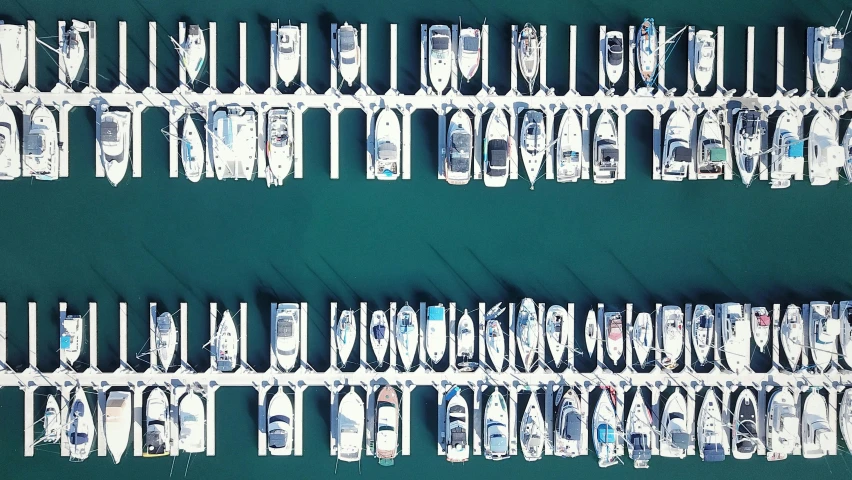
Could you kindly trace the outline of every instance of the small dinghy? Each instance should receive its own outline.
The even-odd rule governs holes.
[[[675,390],[666,401],[663,413],[660,422],[660,443],[659,450],[661,456],[672,458],[685,458],[688,447],[692,442],[686,420],[687,408],[686,401],[679,388]]]
[[[519,438],[523,454],[525,459],[530,462],[541,459],[546,438],[544,420],[541,411],[536,393],[533,391],[528,401],[520,426],[520,433]]]
[[[536,30],[531,24],[526,23],[518,36],[517,44],[518,46],[518,60],[521,73],[528,83],[530,95],[532,94],[533,84],[538,73],[539,65],[539,41]]]
[[[416,355],[419,335],[419,330],[416,312],[406,302],[405,306],[397,312],[397,316],[395,328],[396,342],[401,362],[405,370],[409,370]]]
[[[467,81],[471,81],[478,70],[480,64],[481,48],[481,36],[480,29],[469,28],[464,28],[459,31],[459,41],[457,57],[459,72],[460,70],[462,77]]]
[[[582,416],[582,406],[579,398],[574,389],[569,387],[564,394],[562,398],[557,411],[556,426],[554,433],[554,455],[564,457],[572,458],[580,455],[581,444],[585,450],[587,446],[587,441],[584,432]]]
[[[524,298],[518,310],[516,321],[516,336],[518,344],[518,349],[525,371],[529,372],[532,368],[534,359],[537,352],[539,333],[539,324],[538,320],[537,307],[533,300],[529,298]]]
[[[713,311],[709,306],[700,304],[695,307],[693,314],[691,329],[692,339],[695,353],[698,361],[702,365],[706,363],[711,346],[712,347],[715,330],[715,316]]]
[[[155,347],[160,364],[164,371],[168,371],[172,363],[177,343],[177,332],[173,317],[168,311],[159,315],[156,320],[155,329]]]
[[[205,150],[197,127],[192,119],[191,114],[187,113],[183,118],[182,134],[180,140],[180,153],[185,175],[193,183],[198,182],[201,178],[205,169]]]
[[[729,369],[736,373],[744,373],[750,365],[751,325],[743,316],[743,305],[736,303],[724,303],[721,308],[722,336],[722,345],[723,355]]]
[[[508,411],[505,398],[498,388],[489,395],[485,408],[484,421],[484,436],[483,441],[484,455],[487,460],[492,460],[497,461],[509,458],[509,454]]]
[[[697,421],[696,426],[696,436],[699,453],[703,461],[708,462],[720,462],[724,460],[725,454],[723,443],[725,439],[724,425],[722,421],[721,408],[714,389],[711,387],[707,391],[704,397]]]
[[[829,449],[836,445],[836,435],[831,425],[828,421],[828,407],[825,399],[817,390],[812,390],[805,401],[802,412],[801,433],[801,448],[802,456],[806,459],[821,458],[829,454]]]
[[[425,336],[423,344],[432,363],[437,364],[442,360],[446,352],[447,338],[446,310],[442,304],[427,307],[427,315],[425,329]]]
[[[376,456],[381,466],[392,466],[398,451],[399,427],[399,399],[396,390],[387,384],[378,391],[376,399],[376,438],[375,442]]]
[[[651,457],[651,444],[653,436],[656,434],[653,427],[653,423],[650,411],[647,407],[640,386],[636,392],[628,411],[625,431],[629,457],[633,460],[635,469],[644,469],[649,467],[649,461]]]
[[[582,131],[579,120],[573,111],[569,110],[564,113],[561,119],[556,148],[556,179],[558,183],[572,182],[576,182],[582,177],[582,165],[580,159],[582,148]]]
[[[340,364],[344,366],[348,363],[350,356],[357,339],[357,333],[355,321],[355,315],[353,310],[343,310],[340,315],[335,330],[335,336]]]
[[[381,367],[387,353],[389,341],[389,327],[387,317],[384,311],[378,310],[373,312],[370,324],[370,342],[379,367]]]
[[[453,63],[451,43],[451,32],[449,27],[445,25],[434,25],[429,28],[429,46],[428,50],[429,58],[429,77],[433,87],[438,95],[442,94],[447,87],[452,73]]]
[[[745,388],[739,395],[734,412],[734,420],[733,457],[736,459],[748,459],[752,457],[756,450],[759,441],[757,427],[757,401],[751,389]]]
[[[488,121],[485,136],[485,149],[483,161],[483,181],[486,187],[505,187],[508,179],[508,167],[510,162],[516,162],[513,136],[510,132],[504,111],[499,109],[492,111]]]
[[[269,401],[267,408],[267,444],[270,455],[277,456],[284,456],[291,455],[293,446],[293,405],[288,395],[279,386],[278,390]],[[343,398],[345,399],[350,395],[348,394]]]
[[[289,25],[279,26],[277,33],[277,43],[275,59],[276,70],[281,81],[282,80],[287,88],[294,80],[300,66],[300,54],[301,32],[298,26]]]
[[[358,30],[346,22],[338,29],[337,36],[337,47],[338,51],[337,66],[340,75],[345,82],[351,87],[354,83],[360,71],[360,47],[358,41]]]
[[[737,116],[736,130],[734,141],[734,149],[738,168],[743,184],[750,185],[763,156],[763,138],[766,134],[766,121],[762,112],[754,110],[743,110]]]
[[[642,312],[638,314],[633,323],[631,333],[631,337],[633,344],[634,353],[641,366],[644,366],[647,361],[649,353],[653,347],[653,324],[650,314]]]
[[[622,76],[624,67],[624,42],[623,33],[619,31],[608,31],[605,37],[605,53],[606,75],[609,82],[612,85],[616,84]]]
[[[564,307],[557,305],[553,305],[547,309],[545,324],[546,339],[554,364],[558,367],[561,365],[565,352],[568,337],[568,333],[573,327],[572,322],[568,323],[568,314]]]
[[[69,85],[79,79],[86,53],[85,46],[82,41],[81,32],[88,32],[89,28],[86,23],[76,20],[72,20],[72,25],[63,31],[59,39],[59,52],[64,62],[64,81]]]
[[[171,430],[170,407],[167,395],[162,388],[154,388],[148,395],[145,411],[145,431],[144,444],[142,456],[148,458],[161,457],[170,455],[171,442]]]
[[[473,359],[475,347],[476,337],[473,320],[465,309],[463,314],[459,320],[457,326],[456,344],[457,350],[457,360],[459,368],[463,371],[471,369],[469,362]]]
[[[713,37],[713,32],[708,30],[700,30],[695,34],[693,60],[693,73],[694,79],[700,91],[705,91],[713,76],[715,64],[716,43]]]
[[[229,372],[235,369],[238,344],[238,340],[236,328],[231,314],[229,310],[225,310],[218,328],[215,340],[215,369],[220,372]]]
[[[108,450],[113,459],[114,463],[119,463],[127,447],[129,440],[133,413],[131,393],[124,391],[110,391],[106,401],[104,417],[104,431]]]
[[[624,351],[623,320],[620,312],[606,312],[604,315],[605,326],[607,334],[606,339],[606,346],[607,354],[614,363],[618,363]]]
[[[799,306],[791,304],[787,308],[782,320],[780,334],[781,342],[791,370],[796,371],[802,356],[803,348],[805,340],[803,318],[802,320],[801,310]]]
[[[606,387],[600,396],[597,403],[594,411],[592,433],[594,440],[594,445],[598,458],[598,465],[603,468],[618,464],[617,446],[619,442],[619,438],[622,434],[621,423],[617,415],[615,407],[615,393],[610,387]]]
[[[364,403],[353,387],[340,401],[337,420],[338,429],[337,434],[337,460],[345,462],[356,462],[360,461],[363,448],[365,419],[365,408]]]
[[[500,321],[495,318],[488,320],[486,328],[486,342],[487,352],[494,368],[498,372],[502,371],[506,362],[506,356],[505,352],[506,346],[506,342]]]
[[[615,122],[609,111],[603,111],[598,119],[594,133],[593,148],[593,169],[594,183],[603,184],[609,184],[613,183],[618,179],[619,161],[619,145],[618,134]]]
[[[61,432],[61,426],[60,411],[58,403],[54,395],[48,395],[46,402],[44,414],[42,421],[43,431],[41,442],[48,443],[55,443],[60,440]]]
[[[527,177],[531,184],[530,189],[534,189],[534,185],[538,178],[539,174],[544,158],[546,152],[547,142],[545,134],[545,124],[542,112],[534,110],[529,110],[524,114],[522,126],[521,155],[524,165]]]
[[[597,344],[598,332],[597,318],[594,310],[589,310],[584,327],[585,344],[587,352],[590,357],[592,356]]]
[[[645,18],[639,27],[636,34],[636,45],[637,65],[641,77],[647,87],[652,88],[656,82],[656,78],[658,61],[658,44],[656,27],[653,18]]]
[[[276,360],[280,368],[289,371],[294,368],[297,360],[300,343],[300,308],[299,304],[293,303],[279,303],[276,308],[275,330],[273,333],[273,346]]]
[[[190,390],[180,401],[178,408],[179,412],[179,446],[180,450],[190,453],[199,453],[205,451],[205,408],[200,396],[195,392]]]
[[[796,446],[800,445],[799,433],[800,425],[796,402],[793,394],[789,388],[781,388],[776,390],[770,395],[767,409],[766,432],[766,456],[768,461],[776,461],[786,459],[788,455],[792,455]]]
[[[810,346],[809,350],[814,364],[818,372],[824,372],[829,368],[832,363],[832,358],[836,351],[836,338],[840,332],[840,320],[832,317],[832,307],[830,303],[818,301],[810,303],[809,336]]]
[[[680,307],[669,305],[662,308],[660,316],[662,324],[659,329],[662,339],[663,354],[662,365],[668,368],[675,368],[682,354],[684,345],[684,318],[683,313]]]
[[[266,147],[268,164],[266,174],[267,186],[282,186],[285,178],[290,175],[292,169],[294,157],[294,144],[292,136],[293,126],[293,112],[289,109],[284,108],[280,109],[271,109],[267,115],[267,142]]]
[[[762,353],[764,351],[768,343],[770,335],[770,330],[772,322],[768,310],[764,307],[752,307],[751,312],[752,331],[754,336],[754,341]]]
[[[459,387],[453,387],[446,395],[444,401],[446,405],[446,412],[444,438],[447,461],[453,463],[458,463],[465,462],[469,459],[470,453],[470,447],[468,439],[469,435],[469,419],[470,413],[466,401],[461,394]]]
[[[205,38],[201,29],[198,25],[190,25],[187,30],[185,39],[182,44],[177,45],[178,52],[180,57],[181,64],[185,70],[191,84],[195,82],[202,69],[205,62],[207,52]]]
[[[74,397],[69,408],[65,425],[65,430],[67,437],[69,452],[69,457],[72,462],[81,462],[85,460],[89,457],[95,437],[96,432],[93,418],[85,392],[81,386],[77,386],[75,390]]]

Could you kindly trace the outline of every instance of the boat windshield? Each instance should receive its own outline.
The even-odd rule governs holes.
[[[614,65],[620,65],[623,60],[623,41],[621,38],[613,37],[608,39],[607,45],[608,55],[609,62]]]

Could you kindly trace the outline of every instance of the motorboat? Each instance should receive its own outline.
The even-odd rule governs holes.
[[[625,433],[628,453],[634,463],[634,467],[638,469],[648,468],[651,455],[651,447],[655,435],[654,426],[650,411],[647,406],[643,397],[641,387],[638,387],[627,413]]]
[[[766,121],[763,113],[756,110],[743,110],[737,116],[736,130],[734,141],[734,148],[737,164],[742,182],[746,185],[750,185],[759,163],[765,154],[763,147],[764,137],[766,133]]]
[[[841,34],[835,26],[814,28],[812,58],[814,75],[820,88],[828,94],[836,84],[838,77],[841,57],[844,44],[844,34]]]
[[[618,460],[617,450],[619,438],[622,434],[621,422],[617,415],[615,407],[615,394],[611,387],[607,387],[600,396],[594,410],[592,428],[594,445],[598,458],[598,465],[602,468],[617,464]]]
[[[61,412],[55,396],[51,394],[47,396],[44,413],[42,420],[43,434],[40,442],[49,443],[55,443],[59,441],[61,436],[61,425],[62,421],[60,417]]]
[[[81,32],[85,32],[89,31],[88,25],[82,21],[73,20],[70,27],[62,29],[59,39],[59,46],[58,50],[61,59],[60,63],[63,67],[64,80],[66,84],[70,84],[78,80],[82,71],[82,67],[86,54],[85,46],[82,40]]]
[[[661,325],[659,329],[663,353],[662,364],[668,368],[674,368],[677,364],[683,352],[685,338],[684,335],[684,317],[682,309],[678,306],[668,305],[661,308],[660,317]]]
[[[713,77],[715,63],[716,43],[712,30],[700,30],[695,35],[694,39],[693,68],[693,77],[700,91],[705,91]]]
[[[379,390],[376,399],[376,410],[375,453],[380,465],[385,466],[392,466],[397,455],[397,449],[399,441],[399,398],[396,391],[393,387],[386,385]]]
[[[416,355],[419,335],[419,330],[416,312],[406,303],[404,307],[398,312],[395,327],[396,343],[401,362],[405,370],[409,370]]]
[[[836,434],[833,430],[833,426],[828,421],[828,407],[825,398],[817,391],[811,391],[804,403],[801,422],[801,455],[806,459],[821,458],[829,454],[829,450],[836,445]]]
[[[17,121],[11,108],[5,102],[0,105],[0,180],[12,180],[21,176],[21,143],[19,130]]]
[[[64,361],[69,367],[75,363],[79,358],[81,352],[83,337],[83,320],[81,316],[77,315],[66,315],[62,320],[60,335],[60,349],[64,356]]]
[[[545,428],[544,420],[536,393],[532,391],[522,418],[519,430],[519,438],[523,455],[527,461],[536,461],[542,458],[544,445],[547,440],[547,435]]]
[[[150,391],[146,402],[145,415],[145,427],[144,446],[142,456],[147,458],[167,456],[170,455],[171,443],[171,432],[170,405],[165,390],[161,388],[155,388]]]
[[[383,364],[388,351],[390,331],[388,320],[384,311],[377,310],[372,313],[370,325],[370,340],[371,346],[379,367]]]
[[[157,316],[154,327],[154,334],[155,348],[158,359],[164,371],[168,371],[172,363],[174,356],[177,343],[177,330],[172,316],[170,312],[165,312]]]
[[[518,36],[517,42],[518,48],[518,60],[521,73],[528,83],[530,94],[532,94],[533,84],[538,73],[540,59],[539,56],[539,39],[535,28],[531,24],[526,23]]]
[[[653,347],[653,324],[650,314],[643,312],[637,315],[633,322],[630,332],[631,340],[633,344],[633,350],[640,365],[644,366],[647,361],[649,353]],[[627,360],[632,362],[632,358]]]
[[[427,314],[423,344],[432,363],[437,364],[441,361],[445,354],[447,343],[446,309],[440,304],[436,306],[429,306],[427,309]]]
[[[7,89],[14,90],[21,81],[27,61],[27,49],[26,28],[22,25],[18,25],[8,24],[0,20],[0,87]]]
[[[355,317],[355,312],[352,310],[342,310],[335,328],[335,338],[340,364],[344,366],[348,363],[352,351],[354,346],[357,341],[357,333]]]
[[[23,166],[25,175],[31,176],[38,180],[57,180],[59,176],[59,146],[56,119],[48,108],[43,105],[37,105],[31,113],[27,122],[27,115],[24,116],[23,157]]]
[[[464,28],[459,31],[459,41],[457,57],[458,66],[462,76],[467,81],[471,81],[479,68],[481,52],[481,36],[480,29],[469,28]]]
[[[757,445],[759,441],[757,418],[757,401],[754,394],[751,389],[745,387],[738,397],[734,412],[734,420],[732,454],[735,459],[748,459],[752,457],[757,449]]]
[[[496,388],[489,396],[485,407],[484,420],[484,436],[483,441],[484,453],[486,460],[493,460],[497,461],[509,458],[509,440],[508,425],[509,423],[508,414],[505,398]]]
[[[272,397],[267,406],[267,445],[270,455],[277,456],[287,456],[292,454],[293,446],[293,427],[294,415],[292,401],[280,386],[278,390]],[[344,404],[341,401],[341,412]],[[344,398],[344,401],[349,395],[348,393]],[[363,407],[361,413],[363,417]]]
[[[429,58],[429,76],[433,87],[438,95],[442,94],[448,86],[454,64],[452,53],[451,38],[451,32],[449,27],[445,25],[434,25],[429,28],[428,34],[429,36],[428,52]]]
[[[446,406],[446,414],[444,434],[444,442],[446,450],[447,461],[454,463],[465,462],[469,459],[470,453],[470,447],[468,439],[469,435],[469,418],[470,414],[467,403],[461,394],[459,387],[453,387],[446,395],[444,399]]]
[[[698,305],[694,308],[691,328],[691,332],[694,349],[698,362],[702,365],[706,363],[710,349],[713,344],[713,340],[715,332],[715,317],[713,309],[706,305]]]
[[[81,462],[85,460],[89,457],[95,437],[96,432],[93,418],[85,392],[82,387],[78,385],[75,390],[74,397],[69,409],[65,423],[65,432],[67,437],[69,458],[73,462]]]
[[[653,88],[656,79],[658,60],[657,52],[658,48],[657,32],[653,18],[645,18],[639,27],[636,34],[636,46],[637,64],[641,78],[649,88]]]
[[[770,395],[767,409],[766,432],[766,456],[768,461],[776,461],[786,459],[788,455],[792,455],[795,449],[800,446],[800,426],[795,397],[789,388],[779,388]]]
[[[832,356],[837,352],[835,338],[840,334],[840,320],[832,317],[832,305],[826,302],[818,302],[810,302],[809,334],[810,351],[814,366],[816,367],[818,372],[823,372],[827,370],[831,364],[832,360]]]
[[[215,369],[220,372],[229,372],[235,369],[238,344],[237,332],[233,318],[229,310],[225,310],[217,330],[216,336],[214,340],[215,352]]]
[[[724,425],[722,421],[722,411],[716,394],[712,387],[707,390],[703,400],[696,424],[696,436],[699,453],[703,461],[708,462],[719,462],[724,460],[725,456],[725,450],[722,442],[725,441]]]
[[[839,408],[839,426],[844,440],[848,445],[852,440],[852,420],[852,388],[847,388],[843,394]]]
[[[852,183],[852,129],[847,127],[843,140],[843,147],[845,156],[844,173],[846,177],[847,183]],[[0,129],[2,129],[2,123],[0,123]],[[2,173],[0,173],[0,179],[2,179]],[[1,155],[0,159],[2,159]]]
[[[623,331],[624,327],[621,312],[607,312],[603,315],[607,334],[606,339],[606,351],[611,360],[615,363],[619,361],[624,351],[624,340]]]
[[[242,179],[253,180],[255,173],[255,165],[257,157],[258,138],[256,113],[252,110],[246,110],[238,106],[231,106],[214,111],[212,118],[212,128],[208,131],[207,149],[218,180],[232,179]]]
[[[762,353],[764,351],[767,345],[771,334],[770,330],[772,323],[768,310],[764,307],[751,307],[751,327],[755,343]]]
[[[539,336],[539,324],[537,310],[537,306],[531,298],[524,298],[521,303],[517,313],[516,324],[516,334],[519,352],[524,368],[528,372],[532,370],[534,358],[537,352]]]
[[[581,178],[582,172],[582,165],[580,160],[582,149],[582,131],[579,120],[574,112],[569,110],[565,112],[561,120],[557,139],[556,150],[556,179],[558,183],[571,182],[576,182]]]
[[[286,371],[290,371],[295,367],[300,345],[300,308],[299,304],[293,303],[280,303],[276,305],[275,326],[275,330],[273,336],[273,346],[275,354],[275,358],[279,367]]]
[[[133,410],[131,393],[127,391],[118,391],[114,390],[109,392],[106,401],[104,413],[104,432],[106,439],[106,444],[115,464],[119,463],[127,447],[129,441],[133,414]]]
[[[722,175],[725,168],[729,168],[728,157],[728,150],[724,147],[722,129],[715,112],[709,111],[703,115],[699,129],[696,157],[696,177],[699,179],[715,179]]]
[[[500,321],[495,318],[488,320],[486,327],[486,342],[487,352],[494,368],[498,372],[502,371],[506,361],[506,342]]]
[[[288,108],[276,108],[269,111],[267,115],[267,127],[266,144],[267,164],[266,179],[268,186],[281,186],[292,170],[294,161],[293,112]]]
[[[547,141],[545,133],[545,122],[542,112],[535,110],[528,110],[524,115],[522,124],[521,155],[527,176],[531,184],[532,190],[538,178],[547,148]]]
[[[473,155],[473,129],[469,116],[465,111],[460,109],[451,117],[447,135],[447,140],[444,173],[447,182],[452,185],[466,185],[470,180]]]
[[[591,357],[596,347],[598,338],[598,332],[597,317],[594,310],[590,310],[587,315],[584,327],[584,332],[585,344],[588,355]]]
[[[573,388],[567,387],[563,395],[558,407],[555,430],[554,431],[554,455],[569,458],[580,456],[581,446],[584,451],[587,446],[587,441],[585,437],[582,415],[582,407],[579,397]]]
[[[840,333],[838,338],[840,346],[840,352],[847,365],[852,365],[852,301],[840,301],[839,311]]]
[[[692,442],[689,427],[686,421],[687,405],[684,397],[679,388],[675,390],[668,398],[665,403],[664,411],[660,420],[660,440],[659,451],[661,456],[672,458],[685,458],[689,446]]]
[[[199,394],[191,390],[180,400],[178,407],[179,439],[179,446],[180,450],[190,453],[199,453],[205,451],[205,407]]]
[[[684,110],[676,110],[669,118],[666,125],[663,148],[663,156],[661,160],[661,179],[669,181],[681,181],[687,177],[689,166],[692,161],[692,152],[690,139],[692,134],[692,121],[689,115]]]
[[[804,153],[803,122],[802,116],[797,110],[786,110],[778,118],[773,136],[773,143],[770,174],[772,188],[788,188],[794,178],[801,177],[804,171]]]
[[[131,112],[108,110],[101,110],[98,126],[98,142],[100,156],[99,160],[103,167],[105,174],[111,185],[116,186],[124,178],[127,171],[130,158],[130,142]]]
[[[277,45],[275,59],[276,72],[287,88],[294,80],[300,68],[301,38],[301,34],[300,27],[291,25],[278,26],[277,35]]]
[[[180,139],[180,153],[185,175],[192,182],[198,182],[201,178],[205,169],[205,150],[197,127],[192,119],[191,114],[187,113],[183,118],[182,133]]]
[[[373,157],[374,164],[373,168],[376,180],[394,180],[399,177],[401,161],[401,129],[399,120],[395,112],[388,107],[380,111],[376,120],[374,136],[375,139]]]
[[[751,353],[750,349],[752,336],[750,323],[743,317],[743,304],[735,303],[724,303],[721,308],[722,336],[722,348],[728,368],[735,373],[744,373],[750,367]]]
[[[593,147],[594,151],[593,156],[593,165],[594,183],[603,184],[609,184],[613,183],[618,179],[620,166],[619,167],[620,147],[616,125],[609,111],[605,111],[600,114],[597,122],[594,134]]]
[[[624,66],[624,42],[623,33],[619,31],[608,31],[605,37],[605,53],[606,75],[609,83],[614,85],[622,77]]]
[[[189,25],[186,31],[186,36],[182,43],[176,45],[180,58],[180,62],[186,73],[189,79],[190,84],[194,83],[198,77],[204,65],[207,53],[206,41],[202,30],[199,25]]]
[[[811,185],[818,186],[826,185],[837,178],[837,169],[845,167],[846,161],[846,154],[838,142],[838,118],[824,108],[816,114],[811,122],[808,138],[808,163],[809,171],[808,175]]]
[[[456,339],[457,357],[458,365],[463,369],[470,368],[468,362],[474,358],[475,344],[477,339],[476,332],[473,321],[465,308],[463,315],[458,321]]]
[[[560,305],[554,305],[548,308],[545,319],[545,337],[554,363],[557,367],[562,363],[568,339],[568,333],[573,327],[573,322],[569,321],[568,312]]]
[[[805,343],[804,326],[800,307],[792,304],[787,307],[781,323],[780,335],[783,348],[791,370],[797,370],[802,354]]]
[[[492,112],[487,125],[485,139],[485,148],[483,180],[486,187],[503,187],[507,184],[509,163],[518,161],[514,155],[514,141],[506,120],[504,111],[499,109]]]
[[[359,74],[360,66],[360,47],[358,43],[358,31],[347,22],[337,30],[337,44],[338,52],[337,67],[342,78],[351,87]]]
[[[356,392],[352,386],[350,390],[341,400],[338,408],[337,427],[338,425],[337,438],[337,457],[338,461],[349,462],[356,462],[360,460],[363,447],[365,416],[365,411],[364,402]]]

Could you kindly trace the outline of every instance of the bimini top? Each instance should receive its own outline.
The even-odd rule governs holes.
[[[671,442],[676,448],[684,450],[687,449],[690,443],[690,438],[688,433],[682,432],[674,432],[671,436]]]
[[[690,162],[692,159],[691,151],[687,147],[678,146],[680,147],[675,147],[673,151],[674,161],[679,162]]]
[[[462,172],[468,170],[468,163],[469,153],[471,149],[471,137],[467,132],[459,131],[452,134],[450,143],[451,145],[450,166],[450,170],[454,172]]]
[[[725,460],[725,455],[724,450],[722,445],[718,443],[710,444],[704,446],[704,462],[719,462]]]
[[[744,122],[744,133],[749,136],[757,134],[759,125],[760,116],[758,112],[750,111],[745,113]]]
[[[432,36],[432,48],[435,50],[449,50],[449,38],[442,34]]]
[[[632,434],[630,440],[633,448],[632,449],[631,460],[650,460],[651,456],[651,451],[648,445],[646,435],[636,434]]]
[[[609,55],[609,59],[612,64],[616,65],[620,65],[623,60],[623,42],[622,38],[614,37],[610,37],[607,42],[607,48]]]
[[[381,160],[397,160],[397,148],[393,143],[389,142],[384,142],[379,145],[378,150],[378,155]]]
[[[443,306],[429,306],[427,312],[427,320],[444,320],[444,314],[445,310]]]
[[[118,143],[118,126],[116,122],[112,121],[101,122],[101,139],[103,142]]]
[[[352,30],[346,29],[342,29],[338,31],[340,46],[340,51],[347,52],[352,51],[356,48],[355,41],[355,32]]]
[[[600,424],[597,428],[597,437],[599,442],[606,443],[615,443],[615,431],[610,425],[606,424]]]
[[[788,156],[795,158],[804,158],[804,141],[797,141],[788,145]]]
[[[464,51],[469,52],[475,52],[479,50],[479,42],[478,37],[466,36],[461,40],[463,40],[462,47]]]
[[[834,49],[842,49],[844,46],[844,41],[843,37],[833,37],[831,43],[831,48]]]
[[[727,161],[727,152],[725,148],[721,147],[713,147],[709,149],[710,157],[710,161],[719,163]]]
[[[508,143],[504,140],[491,140],[488,144],[488,162],[490,166],[499,167],[505,167],[507,164],[507,159]]]

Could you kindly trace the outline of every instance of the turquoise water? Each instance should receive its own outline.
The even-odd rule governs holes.
[[[15,181],[0,188],[0,266],[0,295],[8,306],[8,364],[21,371],[27,363],[27,301],[39,302],[39,368],[50,372],[58,366],[58,300],[85,314],[89,300],[99,302],[99,367],[106,371],[118,367],[118,301],[129,302],[129,356],[134,367],[145,368],[135,353],[147,350],[147,307],[151,300],[174,312],[181,301],[189,302],[189,361],[199,369],[207,369],[208,302],[236,310],[242,300],[248,303],[249,362],[259,371],[268,368],[268,303],[276,301],[309,301],[309,363],[319,370],[328,367],[328,302],[357,308],[357,302],[457,302],[459,308],[476,308],[477,302],[517,301],[524,295],[549,304],[575,302],[579,314],[600,300],[613,309],[632,301],[636,311],[649,311],[655,303],[714,303],[729,300],[762,304],[844,299],[848,292],[850,216],[845,214],[852,191],[842,182],[818,189],[800,183],[785,191],[772,191],[763,183],[746,189],[738,182],[651,182],[651,114],[632,112],[627,119],[627,181],[608,187],[540,182],[533,193],[521,180],[495,192],[477,182],[457,189],[435,180],[437,114],[417,111],[412,122],[412,180],[388,184],[364,181],[364,115],[357,111],[341,115],[340,181],[329,180],[329,113],[315,110],[305,114],[304,178],[271,191],[262,183],[189,182],[168,178],[167,141],[160,131],[168,122],[165,112],[150,110],[143,115],[143,179],[130,179],[115,189],[94,175],[94,112],[77,107],[70,119],[70,179],[52,184]],[[710,3],[562,2],[345,2],[128,2],[95,8],[89,1],[7,2],[0,18],[17,23],[35,19],[40,37],[55,36],[55,20],[75,18],[98,20],[100,89],[113,89],[117,74],[117,21],[128,21],[128,82],[137,90],[147,85],[148,20],[159,22],[158,83],[163,91],[176,86],[177,63],[166,34],[176,34],[178,21],[219,22],[219,89],[229,92],[238,86],[238,21],[248,23],[248,83],[260,91],[268,82],[268,24],[277,19],[309,23],[309,82],[318,92],[328,88],[328,26],[332,21],[370,24],[369,83],[378,92],[389,88],[389,21],[399,24],[399,89],[411,93],[418,87],[419,23],[464,21],[491,24],[491,81],[501,92],[508,89],[510,23],[548,24],[548,83],[562,93],[568,88],[568,24],[578,24],[578,88],[587,95],[597,88],[597,24],[625,28],[651,15],[671,30],[690,21],[702,29],[726,25],[726,87],[745,90],[745,26],[756,26],[755,87],[763,95],[775,91],[775,26],[787,26],[786,86],[803,88],[805,27],[834,22],[844,5],[839,2],[745,3],[725,0]],[[475,457],[466,467],[451,467],[435,453],[436,396],[433,390],[420,387],[413,392],[411,457],[398,459],[396,469],[379,469],[372,459],[361,462],[362,475],[433,478],[437,475],[508,476],[619,475],[717,478],[722,475],[850,475],[848,453],[824,460],[752,461],[699,466],[697,456],[680,462],[653,457],[650,471],[634,471],[629,465],[600,471],[592,457],[566,461],[548,459],[529,465],[516,458],[499,465]],[[193,478],[285,475],[302,479],[334,474],[335,461],[328,453],[329,396],[325,389],[308,389],[305,399],[305,455],[300,458],[257,458],[256,394],[253,388],[217,391],[217,456],[193,456],[186,475]],[[124,458],[121,468],[94,456],[81,465],[68,465],[53,448],[39,448],[36,459],[23,459],[23,394],[9,387],[0,391],[5,434],[0,435],[0,461],[8,473],[24,467],[29,475],[81,478],[113,471],[136,478],[183,476],[188,460]],[[668,65],[667,84],[685,90],[686,41],[678,42]],[[46,49],[38,49],[38,87],[51,89],[56,70]],[[843,59],[839,85],[852,86],[851,54]],[[357,475],[357,466],[341,465],[339,475]]]

